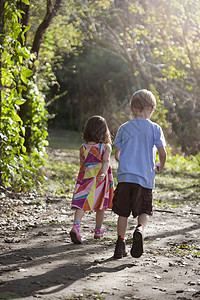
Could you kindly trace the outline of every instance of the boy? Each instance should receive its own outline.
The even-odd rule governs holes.
[[[166,161],[165,140],[161,127],[150,120],[152,114],[156,107],[156,100],[152,92],[143,89],[134,93],[130,101],[131,109],[135,118],[121,125],[117,133],[114,143],[116,147],[115,154],[115,159],[119,162],[117,174],[118,183],[113,200],[113,210],[118,216],[117,230],[118,238],[115,249],[114,258],[121,258],[127,255],[125,241],[125,235],[128,223],[128,218],[131,212],[134,218],[137,217],[137,226],[133,234],[133,241],[131,251],[131,255],[136,258],[140,257],[143,252],[143,232],[148,220],[148,215],[152,215],[152,190],[154,186],[155,170],[159,173],[163,170]],[[158,150],[159,158],[159,162],[155,164],[156,147]]]

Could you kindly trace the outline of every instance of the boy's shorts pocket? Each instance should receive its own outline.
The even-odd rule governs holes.
[[[153,197],[151,189],[148,193],[149,194],[145,194],[143,197],[142,213],[147,213],[145,214],[151,215],[152,213],[152,203]]]

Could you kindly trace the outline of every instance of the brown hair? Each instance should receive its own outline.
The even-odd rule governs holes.
[[[93,141],[98,143],[102,142],[107,143],[112,143],[111,139],[110,134],[106,120],[102,117],[97,115],[95,115],[88,119],[88,120],[85,125],[83,133],[83,138],[85,142],[89,142]]]
[[[130,101],[131,107],[139,109],[141,111],[146,107],[151,107],[156,106],[156,101],[155,97],[151,91],[145,89],[141,89],[141,90],[136,91],[132,96]]]

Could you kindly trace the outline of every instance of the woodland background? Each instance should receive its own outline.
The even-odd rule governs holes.
[[[96,114],[104,116],[107,120],[113,136],[114,137],[119,126],[130,118],[129,99],[133,92],[141,88],[153,90],[158,102],[157,109],[152,118],[163,127],[168,144],[168,154],[176,154],[173,162],[181,163],[180,157],[187,157],[188,161],[195,162],[198,174],[200,157],[200,44],[200,0],[100,0],[35,0],[31,1],[25,0],[1,0],[0,6],[0,156],[1,161],[0,178],[1,186],[20,191],[26,191],[39,186],[44,178],[41,169],[46,160],[46,148],[48,144],[48,132],[57,129],[64,129],[81,133],[84,123],[89,116]]]

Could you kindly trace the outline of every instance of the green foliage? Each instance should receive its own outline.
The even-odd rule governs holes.
[[[21,12],[17,7],[17,1],[12,1],[5,4],[5,12],[4,21],[5,33],[3,46],[1,54],[2,56],[2,75],[1,80],[3,88],[1,95],[2,103],[1,130],[1,169],[3,184],[17,190],[27,190],[35,186],[38,180],[42,180],[42,175],[39,175],[41,165],[44,163],[44,148],[47,144],[46,140],[47,134],[46,128],[47,124],[47,120],[44,100],[41,96],[32,78],[33,73],[29,66],[31,66],[31,55],[29,50],[24,43],[25,40],[24,35],[29,28],[22,28],[18,20],[21,16]],[[20,108],[27,100],[28,97],[30,105],[31,122],[25,124],[19,116]],[[25,137],[27,128],[30,128],[32,133],[31,138],[31,142],[32,150],[31,155],[27,153],[25,145]],[[25,92],[28,96],[25,100],[24,96]],[[28,5],[28,1],[22,1]]]
[[[171,150],[171,148],[168,148],[167,151],[167,157],[166,168],[170,170],[171,172],[186,173],[194,174],[194,175],[198,176],[199,173],[200,175],[200,153],[199,153],[195,156],[182,156],[178,154],[174,155],[172,155]]]
[[[187,243],[180,244],[176,243],[175,245],[171,246],[169,250],[167,251],[170,253],[176,254],[178,256],[182,257],[186,256],[190,256],[199,258],[200,256],[199,246],[198,245],[194,243],[189,242]]]
[[[160,126],[164,129],[164,128],[168,128],[168,123],[166,119],[166,117],[168,110],[166,109],[164,109],[164,101],[159,98],[159,94],[155,87],[152,85],[151,84],[150,88],[154,95],[156,99],[157,103],[156,108],[153,114],[152,119],[153,121],[158,122]]]
[[[132,84],[131,91],[141,88],[152,88],[156,95],[159,94],[160,101],[153,117],[163,126],[169,125],[166,134],[170,143],[176,143],[182,147],[182,151],[188,154],[196,154],[200,149],[199,116],[199,102],[198,98],[200,85],[199,58],[199,54],[198,50],[200,46],[199,38],[200,10],[200,2],[197,0],[189,1],[171,0],[173,1],[165,0],[161,1],[155,0],[149,1],[146,0],[142,1],[115,1],[108,13],[100,17],[96,15],[91,18],[86,22],[84,16],[79,28],[86,29],[95,36],[90,44],[92,47],[92,42],[95,47],[101,45],[105,51],[110,51],[113,55],[121,57],[124,63],[129,71],[127,72]],[[131,93],[124,89],[124,99]],[[117,115],[117,110],[113,112]],[[80,26],[84,23],[84,27]]]
[[[173,207],[181,204],[188,203],[188,205],[192,206],[192,202],[197,203],[200,201],[200,159],[200,152],[195,156],[184,156],[176,154],[177,155],[172,155],[170,147],[167,151],[167,160],[165,168],[163,172],[159,174],[156,174],[156,181],[154,195],[154,204],[157,206],[165,206],[173,208]]]
[[[53,149],[58,149],[66,151],[69,150],[79,150],[80,146],[83,142],[81,135],[79,132],[75,131],[50,129],[49,132],[48,140],[49,142],[49,147]]]
[[[84,123],[88,117],[94,114],[103,114],[108,120],[115,111],[119,111],[119,107],[124,96],[124,91],[128,91],[131,86],[129,74],[121,59],[105,52],[95,49],[88,54],[86,50],[79,56],[74,55],[69,57],[65,55],[63,66],[56,70],[56,77],[63,90],[68,90],[68,93],[50,106],[48,111],[56,113],[56,118],[49,123],[52,127],[53,125],[59,127],[78,130],[82,130]]]
[[[71,0],[69,1],[64,1],[64,4],[61,8],[58,15],[54,19],[44,37],[44,40],[41,46],[40,53],[40,59],[39,72],[37,80],[39,83],[40,91],[48,93],[50,88],[55,84],[56,78],[54,73],[57,69],[62,68],[62,65],[65,55],[73,55],[77,56],[83,52],[84,44],[84,40],[88,43],[94,39],[94,35],[95,25],[88,28],[85,25],[83,29],[81,24],[88,24],[88,20],[92,19],[107,9],[110,5],[111,0],[99,1],[77,1]],[[36,30],[35,26],[35,22],[40,22],[44,8],[40,6],[40,13],[36,4],[31,11],[31,15],[30,20],[33,26],[30,30],[34,32]],[[32,34],[30,36],[31,39]]]
[[[32,116],[30,120],[26,123],[26,126],[30,126],[31,127],[31,131],[30,144],[32,148],[32,150],[36,151],[36,148],[39,154],[43,155],[44,149],[45,151],[44,147],[48,145],[48,142],[46,140],[48,134],[47,131],[47,113],[45,105],[45,100],[44,98],[39,91],[37,86],[33,81],[29,81],[27,86],[28,92],[27,97],[27,101],[29,101],[30,105],[30,112]]]
[[[58,195],[64,195],[68,198],[71,199],[73,194],[74,187],[79,169],[78,152],[77,150],[76,155],[76,163],[72,163],[71,164],[70,159],[64,160],[62,160],[62,157],[58,162],[57,160],[49,161],[47,167],[48,180],[48,184],[47,186],[43,185],[43,189],[45,190],[49,190],[53,187],[53,192]]]

